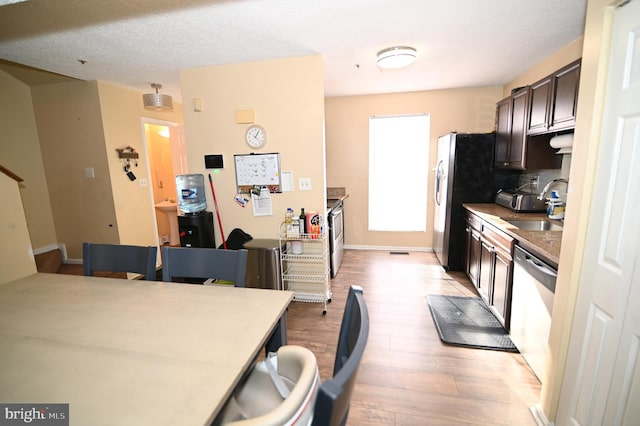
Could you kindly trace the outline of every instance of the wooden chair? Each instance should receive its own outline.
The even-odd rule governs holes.
[[[229,281],[233,282],[235,287],[246,287],[247,256],[249,252],[245,249],[235,250],[224,250],[212,248],[198,248],[168,247],[164,246],[161,250],[162,258],[162,281],[170,282],[176,278],[195,278],[202,279],[202,283],[209,278]]]
[[[369,322],[368,311],[361,286],[350,286],[340,330],[336,356],[334,364],[333,378],[327,380],[321,384],[316,401],[312,426],[332,426],[345,425],[348,415],[351,397],[357,374],[367,341],[369,332]]]
[[[157,247],[153,246],[140,246],[126,245],[104,244],[97,244],[86,242],[83,245],[83,274],[86,276],[93,276],[96,271],[120,272],[125,273],[136,273],[144,275],[144,279],[153,281],[156,277],[156,269]]]

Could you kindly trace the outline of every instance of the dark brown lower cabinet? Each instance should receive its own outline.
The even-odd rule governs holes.
[[[469,212],[466,212],[465,221],[466,219],[466,227],[465,231],[466,239],[466,254],[465,271],[469,279],[476,288],[479,288],[479,283],[478,279],[480,270],[481,242],[480,243],[481,225],[480,220],[474,215]]]
[[[494,274],[493,287],[493,298],[491,306],[494,312],[508,331],[509,328],[511,297],[511,290],[513,263],[513,259],[510,254],[501,250],[496,250],[495,254],[493,274]]]
[[[513,252],[515,240],[508,235],[471,213],[466,211],[467,231],[467,241],[466,272],[468,277],[476,287],[480,295],[506,329],[509,330],[513,263]]]
[[[492,273],[494,261],[494,248],[489,240],[488,241],[481,236],[481,241],[480,270],[478,282],[479,282],[478,290],[480,295],[489,306],[491,306],[492,300],[493,285],[492,280]]]

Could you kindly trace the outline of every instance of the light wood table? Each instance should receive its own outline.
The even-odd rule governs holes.
[[[292,292],[270,290],[123,280],[106,278],[39,273],[0,285],[0,403],[70,403],[70,425],[203,425],[213,420],[242,376],[247,371],[286,311]]]

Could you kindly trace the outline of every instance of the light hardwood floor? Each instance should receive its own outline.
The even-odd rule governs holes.
[[[346,250],[343,263],[336,278],[332,280],[333,297],[326,316],[322,316],[322,304],[292,302],[288,314],[288,343],[304,345],[317,355],[322,381],[331,376],[339,327],[348,287],[353,284],[363,287],[370,317],[370,335],[353,396],[347,425],[535,425],[528,408],[539,401],[540,384],[520,354],[449,346],[440,341],[427,305],[426,295],[436,294],[477,296],[474,288],[462,273],[446,273],[432,253],[412,252],[407,255],[378,251]]]

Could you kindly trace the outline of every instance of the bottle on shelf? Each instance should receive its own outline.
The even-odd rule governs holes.
[[[304,208],[301,208],[301,213],[299,217],[300,225],[300,234],[303,235],[307,233],[306,226],[306,216]]]
[[[299,219],[296,215],[294,218],[294,213],[292,208],[287,208],[285,215],[285,231],[287,238],[293,239],[295,238],[299,238],[300,234]]]
[[[300,236],[300,224],[299,219],[297,216],[293,216],[292,221],[291,234],[291,238],[299,238]]]

